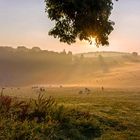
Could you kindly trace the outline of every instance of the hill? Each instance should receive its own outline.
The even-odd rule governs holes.
[[[24,86],[38,84],[54,85],[58,85],[63,84],[63,85],[94,86],[119,87],[139,87],[140,79],[139,72],[140,74],[140,56],[135,53],[131,54],[132,53],[110,52],[91,52],[82,54],[78,54],[74,55],[70,52],[66,53],[65,50],[60,53],[51,51],[43,50],[39,49],[41,48],[36,47],[29,49],[23,46],[21,46],[16,49],[9,47],[0,47],[0,86]]]

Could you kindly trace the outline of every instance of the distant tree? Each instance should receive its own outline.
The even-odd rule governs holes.
[[[73,56],[71,51],[70,50],[67,54],[68,60],[68,62],[72,62]]]
[[[0,46],[0,52],[2,52],[2,53],[6,51],[7,52],[11,52],[15,50],[11,47],[5,46]]]
[[[83,94],[83,91],[81,90],[77,93],[82,94]]]
[[[66,53],[65,49],[59,54],[66,55]]]
[[[138,56],[138,53],[137,52],[133,52],[132,55],[134,56]]]
[[[18,45],[17,50],[23,52],[27,52],[29,49],[24,46],[19,46]]]
[[[107,45],[109,44],[108,39],[109,34],[113,31],[113,28],[114,22],[109,19],[111,12],[113,8],[113,0],[45,0],[46,8],[45,12],[46,11],[50,20],[55,21],[55,25],[53,29],[50,30],[49,35],[53,35],[55,39],[56,38],[60,38],[60,42],[64,42],[69,44],[74,43],[75,43],[77,38],[81,40],[86,40],[90,42],[91,43],[94,37],[97,46],[102,45]]]
[[[70,50],[68,53],[69,56],[72,56],[72,52]]]
[[[34,47],[30,50],[37,52],[41,51],[42,50],[38,47]]]

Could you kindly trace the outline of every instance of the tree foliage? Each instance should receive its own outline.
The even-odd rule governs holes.
[[[103,45],[107,45],[109,44],[108,39],[109,34],[113,31],[113,28],[114,22],[109,19],[111,12],[113,8],[113,0],[45,0],[46,6],[46,11],[50,20],[55,21],[55,25],[53,29],[50,30],[49,35],[55,36],[53,37],[55,38],[59,38],[60,42],[64,42],[70,44],[75,43],[77,38],[81,40],[88,40],[91,44],[94,37],[96,44],[96,46]]]

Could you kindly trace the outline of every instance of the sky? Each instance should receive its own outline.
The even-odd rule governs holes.
[[[64,48],[67,51],[71,51],[74,53],[88,52],[95,51],[111,51],[128,52],[132,52],[136,51],[140,53],[140,0],[119,0],[119,2],[114,2],[114,8],[111,15],[110,19],[115,22],[114,30],[109,37],[109,41],[110,45],[108,46],[102,46],[98,48],[93,44],[92,46],[87,42],[82,42],[78,41],[77,43],[70,45],[64,43],[60,43],[58,39],[54,39],[52,36],[48,36],[48,32],[53,26],[53,22],[50,21],[47,16],[47,13],[45,13],[45,5],[44,0],[0,0],[0,46],[10,46],[14,47],[21,46],[25,46],[31,48],[37,46],[43,49],[57,51],[61,52]]]

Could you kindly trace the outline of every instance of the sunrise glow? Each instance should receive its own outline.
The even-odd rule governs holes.
[[[63,43],[59,43],[59,40],[55,39],[52,37],[48,36],[48,31],[53,27],[53,23],[49,21],[45,12],[44,7],[45,9],[44,1],[40,0],[29,0],[31,1],[25,0],[21,1],[17,0],[0,0],[0,21],[1,19],[0,26],[0,46],[11,46],[16,47],[22,45],[26,46],[30,48],[34,46],[38,46],[44,49],[62,51],[63,49],[70,50],[74,52],[95,51],[105,50],[106,51],[128,51],[130,52],[135,51],[140,52],[140,43],[139,36],[140,32],[139,28],[140,22],[140,9],[139,11],[140,4],[140,0],[127,0],[127,6],[125,1],[115,2],[113,12],[111,18],[115,23],[114,30],[111,34],[109,40],[110,44],[109,47],[102,47],[96,48],[93,42],[93,45],[91,45],[87,42],[78,42],[70,46]]]

